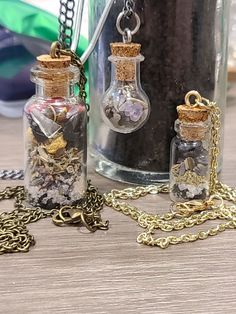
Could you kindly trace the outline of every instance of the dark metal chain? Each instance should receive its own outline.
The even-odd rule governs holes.
[[[60,52],[62,55],[66,55],[71,57],[71,64],[79,68],[80,72],[80,78],[78,83],[79,89],[79,97],[86,103],[87,94],[85,90],[85,87],[87,82],[87,78],[86,78],[84,66],[81,61],[78,55],[74,52],[68,49],[69,50],[62,50],[61,48]],[[87,109],[88,111],[88,108]]]
[[[85,87],[87,82],[87,78],[86,78],[84,66],[79,57],[76,53],[72,51],[68,48],[69,49],[62,49],[62,47],[60,43],[58,42],[53,42],[51,46],[50,54],[52,58],[60,57],[60,55],[65,55],[71,57],[71,64],[74,66],[78,67],[80,71],[80,78],[78,83],[79,89],[79,97],[86,103],[87,94],[85,90]],[[88,107],[87,110],[89,109]]]
[[[29,251],[30,246],[35,244],[34,238],[29,232],[26,226],[28,223],[37,221],[40,219],[48,217],[51,213],[48,211],[47,213],[42,210],[38,208],[33,209],[24,207],[23,203],[22,203],[25,197],[24,186],[18,186],[16,187],[7,187],[2,191],[0,191],[0,200],[4,200],[14,198],[15,201],[14,206],[14,210],[11,212],[0,212],[0,254],[9,253],[21,252],[25,252]]]
[[[8,179],[15,180],[23,180],[24,178],[24,174],[23,170],[16,170],[2,169],[4,170],[0,170],[0,179],[5,180],[10,180]]]
[[[135,4],[134,0],[124,0],[124,4],[123,11],[125,17],[129,19],[133,14],[135,6]]]
[[[72,42],[73,28],[73,21],[74,15],[75,1],[73,0],[60,0],[60,11],[58,20],[59,22],[59,33],[58,40],[61,44],[63,48],[68,48],[70,47]]]
[[[11,212],[0,212],[0,254],[20,252],[28,252],[30,247],[35,244],[34,237],[29,232],[26,226],[27,224],[32,223],[44,218],[51,217],[53,221],[56,225],[71,224],[71,223],[86,227],[89,231],[93,232],[98,229],[107,231],[109,222],[107,221],[103,222],[101,216],[101,212],[104,202],[103,196],[99,194],[96,188],[92,186],[89,181],[85,198],[83,203],[76,206],[64,206],[59,209],[45,210],[38,207],[34,208],[29,208],[24,206],[25,194],[24,186],[11,187],[7,187],[2,191],[0,191],[0,200],[13,199],[14,197],[14,210]]]
[[[98,229],[103,230],[107,230],[109,223],[108,221],[103,222],[101,216],[101,210],[103,209],[104,201],[103,197],[94,186],[91,185],[89,180],[87,190],[83,202],[77,206],[69,206],[67,205],[62,207],[57,211],[53,215],[52,219],[55,224],[60,226],[66,224],[80,224],[87,228],[89,231],[94,232]]]

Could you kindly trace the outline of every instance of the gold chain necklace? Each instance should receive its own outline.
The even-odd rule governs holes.
[[[106,205],[120,212],[138,222],[139,226],[146,230],[137,236],[137,242],[140,243],[151,246],[158,246],[163,249],[168,247],[171,244],[176,244],[197,241],[195,240],[208,238],[228,229],[236,228],[236,207],[227,205],[223,203],[223,199],[230,199],[235,201],[235,190],[231,191],[228,187],[226,191],[225,190],[220,183],[220,188],[218,193],[210,197],[207,202],[192,201],[180,204],[181,203],[175,204],[175,211],[167,213],[163,215],[157,215],[149,214],[144,211],[139,210],[135,207],[123,201],[117,201],[120,200],[129,199],[134,200],[149,194],[168,193],[167,185],[130,188],[119,191],[120,190],[112,190],[111,192],[104,195]],[[190,228],[196,225],[200,225],[209,220],[216,220],[214,219],[226,220],[227,222],[222,223],[205,231],[201,231],[195,234],[190,233],[179,236],[175,236],[171,235],[166,237],[156,238],[153,235],[155,230],[159,230],[167,232],[181,230],[185,228]]]
[[[168,185],[129,188],[122,190],[112,190],[110,193],[104,194],[105,204],[137,221],[139,226],[146,230],[137,236],[137,242],[147,245],[154,246],[158,246],[162,248],[166,248],[171,244],[176,244],[196,241],[205,239],[218,234],[228,229],[236,228],[236,189],[228,186],[218,181],[217,175],[220,137],[220,110],[217,104],[202,97],[202,102],[210,108],[212,128],[211,129],[211,145],[210,158],[211,162],[210,181],[210,198],[206,202],[197,201],[193,201],[182,203],[176,203],[171,205],[171,212],[165,214],[161,216],[146,213],[123,201],[117,200],[137,199],[148,194],[168,193]],[[190,233],[179,236],[175,236],[171,235],[167,237],[154,238],[154,231],[158,229],[162,231],[169,232],[176,230],[180,230],[202,224],[208,220],[214,220],[218,219],[226,221],[205,231],[201,231],[195,234]],[[196,101],[196,105],[204,105],[197,103]],[[224,203],[225,199],[229,203]]]

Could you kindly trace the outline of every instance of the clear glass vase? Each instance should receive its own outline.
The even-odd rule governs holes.
[[[141,27],[134,40],[142,45],[142,53],[145,57],[145,61],[141,65],[141,83],[151,103],[150,117],[143,127],[129,134],[121,134],[108,127],[102,118],[100,109],[103,96],[110,83],[110,65],[107,59],[110,53],[109,43],[121,40],[116,28],[116,19],[123,6],[123,1],[115,1],[112,8],[96,47],[89,60],[91,105],[90,142],[90,149],[95,161],[96,170],[101,174],[115,180],[139,184],[148,184],[169,180],[169,167],[170,143],[175,134],[173,125],[176,118],[176,106],[183,101],[185,94],[190,90],[197,90],[200,94],[209,99],[214,100],[220,105],[222,112],[222,135],[223,131],[224,110],[226,101],[227,55],[228,23],[230,1],[224,0],[167,0],[163,1],[151,0],[137,0],[135,9],[141,19]],[[105,4],[105,0],[90,1],[90,16],[89,20],[90,34],[92,35]]]
[[[87,148],[86,127],[87,118],[86,107],[78,98],[74,93],[74,85],[79,81],[79,69],[68,65],[61,67],[61,64],[51,67],[47,60],[46,62],[41,62],[31,70],[31,79],[36,85],[36,94],[25,104],[24,113],[25,163],[25,186],[27,197],[27,203],[34,206],[39,206],[46,209],[58,208],[59,206],[76,204],[84,198],[87,186],[86,169]]]

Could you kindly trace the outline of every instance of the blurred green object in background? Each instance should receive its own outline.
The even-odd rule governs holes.
[[[50,49],[51,42],[57,40],[58,36],[58,30],[59,26],[57,14],[55,16],[47,11],[47,1],[43,2],[44,8],[37,7],[43,3],[41,1],[38,5],[36,1],[34,5],[18,0],[0,0],[0,57],[0,114],[10,117],[17,117],[21,116],[25,101],[34,94],[34,87],[30,81],[30,69],[37,55],[48,53]],[[83,53],[87,46],[87,39],[81,35],[79,45],[76,52],[79,56]],[[48,6],[55,5],[55,11],[59,10],[59,2],[55,3],[48,2]],[[86,75],[89,73],[86,70]],[[88,91],[88,85],[86,89]]]
[[[58,34],[58,24],[57,17],[39,8],[19,0],[0,0],[0,24],[5,27],[14,32],[25,35],[38,38],[49,41],[53,41],[57,40]],[[77,52],[80,56],[83,53],[87,46],[87,40],[81,35],[80,42],[80,46],[77,50]]]

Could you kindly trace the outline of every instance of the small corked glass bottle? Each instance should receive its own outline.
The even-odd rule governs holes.
[[[112,54],[108,59],[112,62],[111,75],[111,81],[110,86],[104,95],[101,108],[102,116],[106,124],[113,130],[120,133],[130,133],[142,127],[148,118],[150,111],[150,104],[147,96],[141,87],[140,78],[140,62],[144,60],[144,58],[140,53],[141,45],[136,43],[129,43],[117,42],[117,43],[110,43]]]
[[[170,197],[173,202],[181,202],[193,200],[205,200],[209,194],[210,167],[209,163],[210,155],[210,134],[209,111],[206,105],[191,105],[188,100],[188,104],[177,106],[178,118],[175,122],[175,129],[177,136],[172,140],[171,147],[170,170]]]
[[[42,55],[37,58],[38,63],[31,71],[31,79],[36,85],[36,95],[31,98],[25,106],[24,111],[25,166],[25,186],[28,204],[48,209],[57,208],[64,205],[71,205],[79,203],[85,196],[87,185],[86,168],[87,150],[87,139],[86,134],[87,114],[85,105],[74,93],[75,85],[79,80],[80,73],[78,68],[70,65],[71,61],[70,57],[66,56],[62,56],[59,58],[52,58],[48,55]]]

